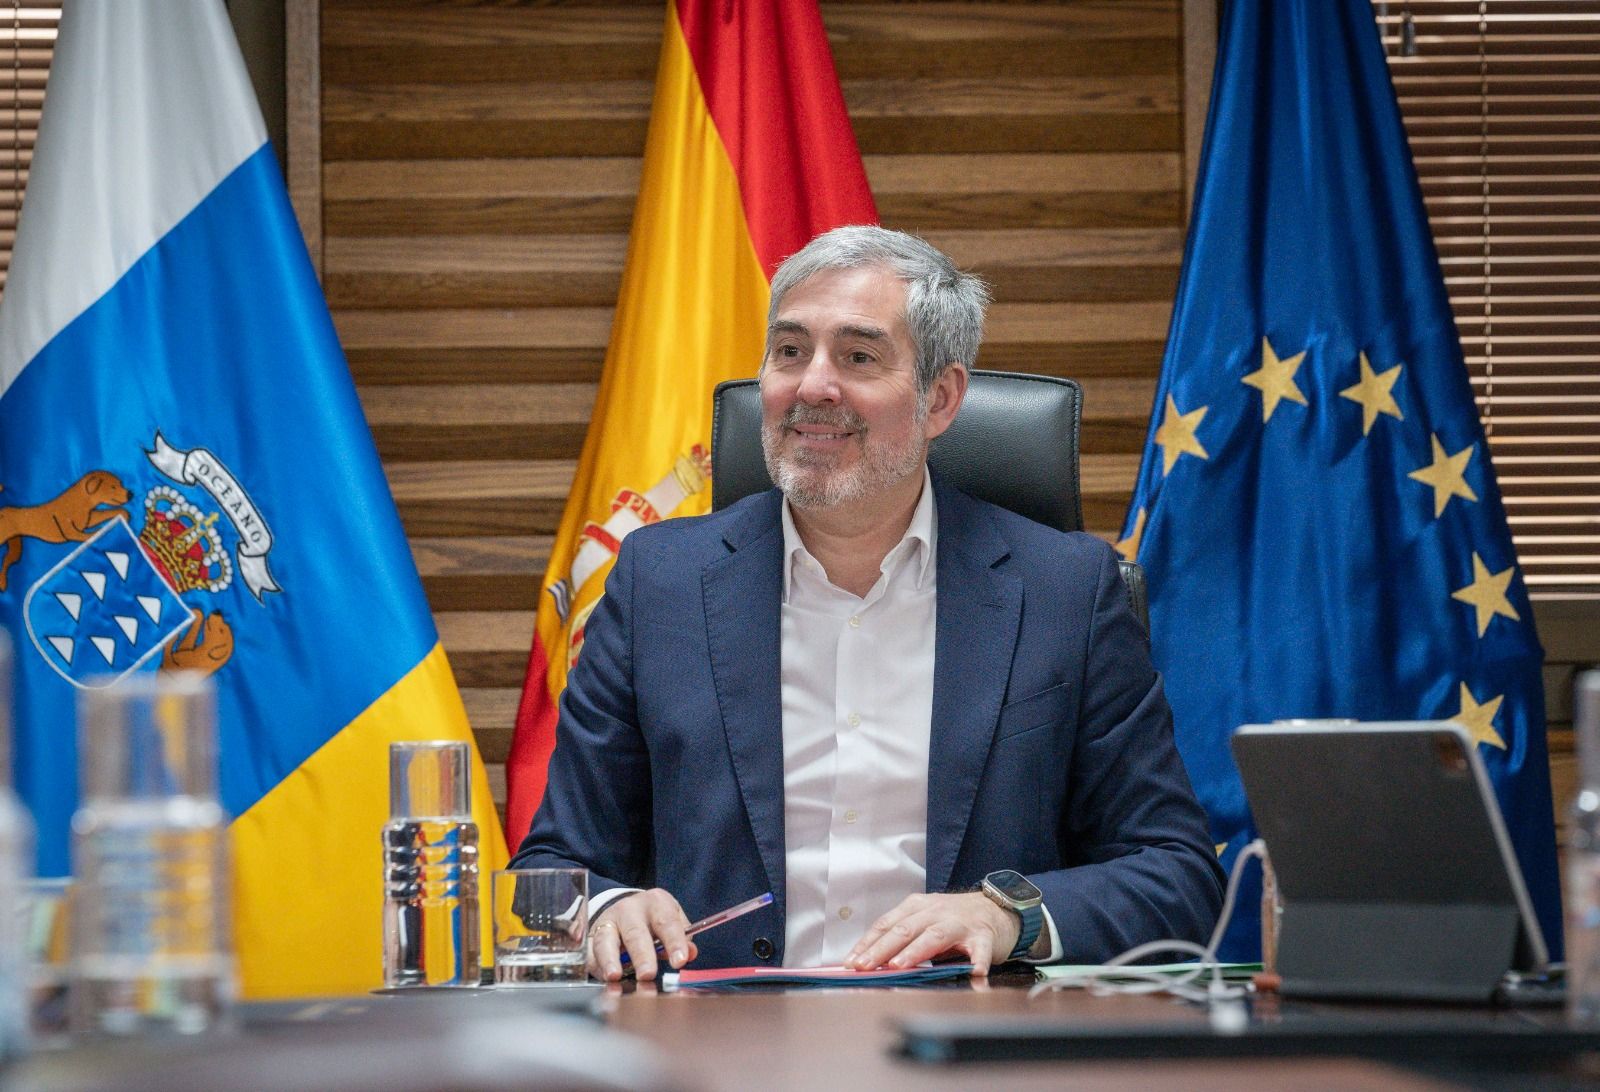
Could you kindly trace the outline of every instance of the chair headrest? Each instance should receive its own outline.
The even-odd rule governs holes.
[[[929,464],[943,480],[969,494],[1065,532],[1083,529],[1078,477],[1078,456],[1082,393],[1075,381],[1053,377],[978,370],[972,373],[966,397],[952,426],[930,446]],[[720,383],[715,391],[712,435],[713,507],[719,509],[773,486],[764,464],[760,441],[761,407],[757,379],[744,379]]]

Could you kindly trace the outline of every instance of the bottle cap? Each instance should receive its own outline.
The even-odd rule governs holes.
[[[1582,787],[1587,790],[1600,788],[1600,670],[1589,670],[1578,675],[1575,685],[1573,723],[1579,758]]]
[[[79,757],[83,800],[148,800],[178,797],[213,800],[217,797],[218,768],[215,693],[211,678],[196,673],[160,671],[131,674],[110,685],[90,687],[79,693],[80,738]]]
[[[390,743],[390,818],[470,818],[470,755],[467,742],[458,741],[410,741]]]

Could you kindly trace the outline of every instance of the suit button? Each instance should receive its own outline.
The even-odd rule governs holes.
[[[753,944],[752,949],[755,956],[759,959],[765,961],[771,959],[774,953],[774,947],[771,941],[764,937],[756,939]]]

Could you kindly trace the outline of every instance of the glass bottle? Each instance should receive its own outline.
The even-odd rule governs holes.
[[[31,909],[31,900],[26,896],[27,883],[33,872],[33,821],[11,789],[11,719],[13,696],[11,685],[11,647],[7,633],[0,629],[0,1063],[15,1057],[27,1046],[29,976],[27,916]]]
[[[1576,684],[1574,724],[1580,769],[1580,788],[1571,810],[1566,864],[1566,928],[1568,1016],[1574,1023],[1600,1024],[1600,669],[1580,674]]]
[[[80,703],[81,804],[72,821],[75,887],[71,901],[69,1026],[75,1036],[203,1032],[229,1023],[236,979],[230,934],[226,818],[217,795],[217,733],[212,680],[190,672],[151,672],[130,676],[108,687],[84,690]]]
[[[384,854],[384,979],[386,987],[477,986],[481,978],[478,882],[478,829],[472,817],[470,797],[470,751],[467,743],[454,741],[393,742],[390,747],[390,820],[381,831]]]

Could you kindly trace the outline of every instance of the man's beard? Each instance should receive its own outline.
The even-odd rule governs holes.
[[[914,421],[904,446],[896,447],[872,441],[863,418],[845,406],[831,410],[795,403],[778,423],[763,422],[762,443],[764,460],[769,476],[794,507],[805,509],[824,508],[855,501],[881,490],[921,469],[926,457],[926,446],[919,434],[927,413],[926,400],[919,396]],[[802,424],[829,427],[854,434],[854,442],[861,443],[861,458],[849,468],[833,469],[833,458],[803,451],[780,452],[787,428]]]

